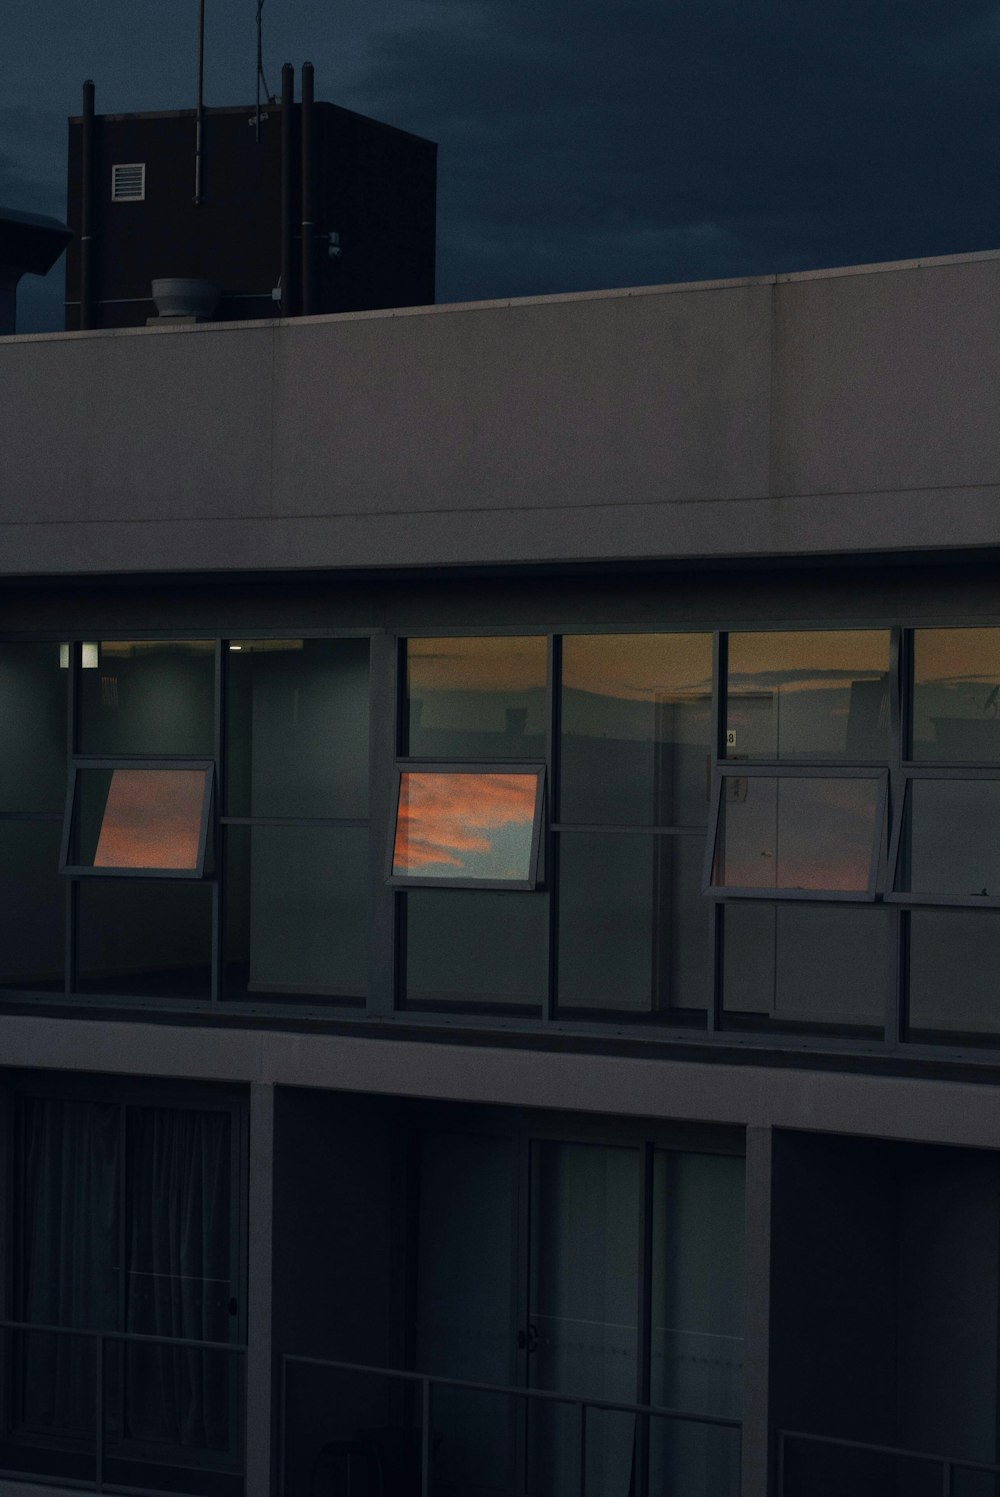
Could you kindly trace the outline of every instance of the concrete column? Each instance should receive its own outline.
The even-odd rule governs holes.
[[[744,1367],[744,1395],[741,1497],[769,1497],[772,1459],[770,1432],[770,1378],[769,1355],[770,1332],[772,1128],[751,1126],[746,1130],[746,1311]]]
[[[254,1083],[251,1087],[248,1208],[247,1375],[246,1412],[246,1497],[270,1497],[276,1448],[272,1388],[272,1284],[274,1085]]]

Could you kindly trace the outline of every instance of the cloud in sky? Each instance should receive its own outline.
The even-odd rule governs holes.
[[[442,279],[455,296],[530,293],[770,271],[989,247],[1000,239],[1000,218],[990,186],[1000,138],[1000,8],[986,0],[841,1],[835,6],[740,0],[630,0],[616,7],[594,0],[543,0],[528,7],[514,0],[417,0],[412,26],[373,38],[372,59],[358,94],[373,108],[438,138],[442,146]]]
[[[1000,4],[993,0],[844,0],[825,6],[798,0],[443,0],[343,0],[334,13],[324,0],[266,0],[266,64],[274,87],[282,59],[315,61],[318,94],[439,141],[440,153],[439,300],[498,297],[778,271],[991,248],[1000,242],[995,166],[1000,148]],[[101,110],[176,107],[192,103],[194,0],[168,7],[126,5],[124,0],[13,0],[14,56],[7,59],[11,109],[0,120],[0,197],[20,179],[63,180],[64,114],[77,110],[81,78],[95,75]],[[207,0],[209,102],[232,103],[253,93],[253,0]],[[58,123],[58,142],[36,152],[41,119]],[[18,121],[17,106],[31,103],[35,126]]]

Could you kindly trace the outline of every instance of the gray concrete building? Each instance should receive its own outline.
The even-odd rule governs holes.
[[[339,316],[0,338],[0,1256],[0,1492],[86,1490],[238,1497],[655,1497],[987,1497],[1000,1483],[1000,852],[1000,348],[1000,254],[788,276]]]

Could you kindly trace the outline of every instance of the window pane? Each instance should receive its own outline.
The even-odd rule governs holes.
[[[933,1039],[940,1035],[949,1038],[957,1034],[1000,1033],[1000,910],[915,909],[909,912],[909,981],[908,1012],[910,1037]]]
[[[67,670],[60,669],[60,647],[58,643],[0,644],[0,811],[57,812],[65,796],[67,739]]]
[[[275,995],[297,995],[361,1001],[367,989],[368,834],[366,828],[258,826],[227,829],[225,957],[227,997],[263,1001]]]
[[[741,758],[825,760],[834,759],[867,760],[887,757],[890,727],[888,686],[889,632],[852,630],[730,634],[728,645],[727,726],[728,757]]]
[[[212,887],[206,883],[133,879],[83,879],[78,883],[78,987],[80,991],[132,996],[208,998],[211,990]]]
[[[99,643],[97,668],[84,670],[80,674],[80,751],[117,757],[137,755],[171,755],[210,756],[214,753],[214,709],[215,647],[211,641],[116,641]]]
[[[690,1010],[704,1012],[707,1003],[710,906],[700,892],[705,840],[699,836],[645,836],[640,834],[560,833],[559,880],[559,1002],[566,1007],[644,1013]]]
[[[368,813],[369,643],[364,639],[332,640],[232,640],[227,650],[227,815],[244,816],[364,818]]]
[[[744,1160],[731,1157],[657,1150],[654,1157],[651,1383],[650,1399],[654,1405],[729,1418],[741,1417],[744,1340]],[[733,1429],[667,1420],[653,1420],[650,1431],[652,1491],[686,1493],[710,1491],[720,1497],[736,1497],[739,1491],[739,1438]]]
[[[65,884],[59,872],[61,826],[54,822],[0,822],[0,985],[15,988],[55,990],[63,989]]]
[[[884,906],[863,906],[751,902],[727,904],[723,912],[723,1005],[730,1027],[758,1027],[805,1024],[882,1030],[893,985],[892,912]]]
[[[445,890],[416,890],[405,893],[405,961],[407,1002],[431,1005],[458,1003],[482,1006],[541,1006],[547,990],[547,945],[548,899],[542,893]]]
[[[869,886],[872,854],[878,832],[876,821],[881,787],[878,779],[771,776],[742,777],[728,776],[723,780],[713,879],[714,886],[730,888],[864,892]]]
[[[912,758],[923,761],[997,761],[1000,757],[1000,629],[924,629],[913,631],[913,701]]]
[[[420,638],[407,641],[407,754],[431,759],[490,760],[498,758],[544,758],[547,740],[547,641],[541,637]]]
[[[904,829],[893,887],[901,892],[969,897],[1000,897],[1000,848],[995,830],[1000,821],[1000,781],[917,780],[907,783]]]
[[[196,872],[201,852],[201,832],[206,798],[210,792],[210,771],[206,769],[97,769],[81,768],[77,774],[72,865],[110,870],[119,869]]]
[[[703,826],[707,823],[711,772],[711,718],[712,636],[700,634],[648,635],[566,636],[562,645],[560,821],[590,824]]]
[[[392,871],[394,877],[529,882],[534,876],[532,856],[540,781],[539,773],[456,773],[402,772],[400,780]]]

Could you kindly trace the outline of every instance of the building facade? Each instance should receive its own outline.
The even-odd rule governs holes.
[[[169,1493],[760,1497],[995,1492],[1000,1468],[999,888],[993,816],[1000,808],[998,255],[812,275],[277,322],[0,339],[0,836],[3,1279],[0,1486]]]

